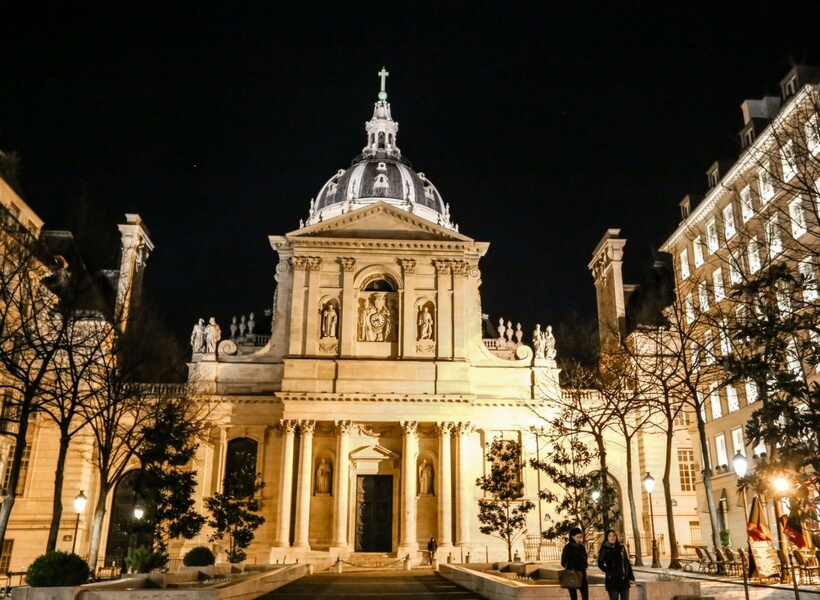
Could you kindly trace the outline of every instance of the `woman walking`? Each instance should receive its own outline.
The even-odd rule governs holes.
[[[610,600],[628,600],[630,587],[635,585],[635,579],[626,549],[620,542],[617,533],[611,529],[606,532],[606,538],[599,553],[598,562],[598,567],[605,572],[605,587],[609,595]]]
[[[582,581],[580,589],[582,600],[589,600],[589,592],[586,571],[588,564],[588,559],[586,549],[584,545],[584,535],[581,529],[576,527],[570,530],[568,543],[563,548],[561,559],[561,565],[564,569],[578,571],[582,574]],[[570,599],[577,600],[577,589],[569,589]]]

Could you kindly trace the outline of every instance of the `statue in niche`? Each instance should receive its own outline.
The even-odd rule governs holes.
[[[221,338],[221,329],[215,321],[215,317],[211,317],[207,326],[205,326],[205,333],[206,351],[209,353],[215,353],[217,345]]]
[[[434,319],[427,306],[425,306],[419,310],[419,314],[417,322],[418,328],[418,340],[433,340],[433,333]]]
[[[193,350],[193,353],[202,353],[206,351],[205,336],[205,330],[204,319],[200,318],[196,324],[194,325],[190,340],[190,344]]]
[[[358,341],[373,341],[380,342],[393,341],[393,331],[394,319],[387,304],[387,297],[385,293],[374,293],[365,299],[364,307],[361,310],[359,318],[358,337]]]
[[[418,469],[418,476],[419,478],[418,483],[419,495],[433,495],[433,469],[432,464],[428,463],[427,459],[423,459]]]
[[[315,495],[330,495],[331,481],[331,469],[325,458],[322,458],[316,472],[316,476]]]
[[[321,330],[322,338],[337,338],[337,334],[338,314],[334,305],[332,302],[328,302],[322,311]]]

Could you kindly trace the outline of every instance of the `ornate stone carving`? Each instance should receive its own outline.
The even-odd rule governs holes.
[[[438,275],[446,275],[450,273],[450,265],[449,261],[443,260],[433,260],[433,265]]]
[[[357,337],[358,341],[371,342],[392,342],[395,338],[395,318],[388,304],[388,295],[383,292],[374,292],[363,296],[364,303],[359,313]]]
[[[434,495],[434,490],[433,486],[434,478],[434,472],[433,465],[426,459],[422,459],[422,460],[418,467],[418,495]]]
[[[403,435],[408,435],[417,436],[418,422],[414,421],[401,421],[400,424],[401,430]]]
[[[440,437],[449,436],[451,435],[454,427],[454,422],[437,422],[435,426],[435,431]]]
[[[321,269],[322,261],[322,257],[307,257],[307,271],[318,271]]]
[[[322,495],[327,496],[331,495],[332,469],[325,458],[321,458],[316,470],[315,481],[315,495]]]
[[[474,431],[475,427],[469,422],[460,422],[455,424],[453,430],[454,433],[459,436],[463,436],[468,435]]]
[[[303,420],[299,422],[299,430],[302,435],[312,435],[315,430],[315,421],[311,420]]]
[[[283,433],[294,433],[298,424],[296,420],[281,420],[279,424],[278,429]]]
[[[353,272],[356,264],[356,259],[351,257],[339,257],[338,260],[344,272]]]
[[[467,276],[469,275],[469,270],[470,268],[468,263],[464,261],[453,261],[451,264],[451,269],[454,275]]]
[[[221,338],[221,329],[216,322],[214,317],[211,317],[204,330],[205,336],[206,352],[211,353],[216,353],[217,345]]]
[[[347,434],[351,433],[352,429],[352,422],[348,420],[343,420],[339,421],[334,421],[335,428],[336,435],[344,433]]]
[[[190,340],[190,344],[194,354],[204,353],[206,349],[205,336],[205,330],[204,319],[200,318],[194,326],[193,329]]]
[[[336,301],[330,299],[321,309],[321,338],[337,338],[338,322],[338,312],[336,308]]]
[[[295,271],[307,270],[307,264],[308,260],[307,257],[299,257],[295,256],[290,258],[291,268]]]
[[[416,259],[399,259],[399,262],[405,274],[414,274],[416,269]]]

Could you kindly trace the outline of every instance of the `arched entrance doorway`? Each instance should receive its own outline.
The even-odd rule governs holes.
[[[139,471],[133,470],[124,475],[115,488],[110,514],[105,559],[105,564],[120,564],[128,552],[130,539],[130,535],[123,531],[122,525],[134,519],[134,510],[137,505],[137,499],[133,486]]]

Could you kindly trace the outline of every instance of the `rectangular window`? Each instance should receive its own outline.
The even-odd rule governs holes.
[[[25,448],[19,470],[18,483],[16,489],[16,496],[23,496],[24,494],[28,470],[29,470],[31,446],[28,443]],[[15,451],[15,444],[11,444],[7,457],[5,467],[3,478],[3,490],[8,490],[11,474],[12,457]]]
[[[710,400],[712,419],[714,420],[718,419],[722,417],[722,407],[719,393],[717,383],[712,383],[710,386]]]
[[[724,232],[724,236],[726,240],[730,240],[734,236],[736,232],[733,208],[732,204],[730,204],[723,209]]]
[[[806,125],[805,138],[806,136],[806,143],[808,151],[813,154],[820,152],[820,116],[817,114],[813,114]]]
[[[725,292],[722,271],[723,270],[719,267],[714,270],[712,274],[713,286],[713,291],[716,302],[722,300],[725,296]]]
[[[799,272],[802,278],[803,298],[806,302],[814,302],[818,297],[818,292],[817,283],[814,274],[814,269],[811,257],[803,258],[799,263]]]
[[[687,294],[684,300],[684,309],[686,322],[689,324],[693,323],[695,318],[694,306],[693,299],[691,294]]]
[[[675,428],[688,428],[691,423],[691,419],[689,413],[686,408],[685,404],[682,403],[674,417],[673,424]]]
[[[716,454],[717,466],[728,466],[729,461],[725,437],[725,435],[721,433],[716,435],[715,440]]]
[[[682,280],[687,279],[690,275],[690,268],[688,254],[688,249],[684,248],[679,254],[680,260],[680,275]]]
[[[803,203],[801,198],[797,198],[789,204],[789,213],[791,224],[792,235],[796,239],[806,233],[806,222],[805,213],[803,207]]]
[[[721,352],[722,355],[727,355],[731,354],[732,350],[728,330],[728,323],[726,318],[723,318],[721,322],[721,326],[719,329],[719,340]]]
[[[767,221],[764,228],[769,255],[771,258],[775,258],[782,250],[782,243],[778,219],[776,215]]]
[[[11,557],[13,549],[14,540],[8,539],[3,540],[2,552],[0,555],[0,573],[4,574],[9,572],[10,568]]]
[[[745,382],[746,401],[748,405],[752,404],[758,400],[758,388],[754,381],[749,380]]]
[[[737,391],[733,385],[730,384],[725,387],[727,396],[727,408],[730,413],[738,411],[740,407],[739,402]]]
[[[745,456],[746,452],[745,442],[743,429],[740,427],[731,430],[733,446],[733,456],[739,453]]]
[[[768,167],[758,171],[758,192],[762,203],[768,202],[774,195],[774,189],[771,177],[768,171]]]
[[[715,356],[713,338],[711,330],[707,330],[704,334],[704,347],[705,361],[707,365],[711,365],[715,364]]]
[[[750,273],[755,273],[760,270],[761,266],[759,251],[759,245],[756,237],[748,241],[747,252],[749,268]]]
[[[706,237],[707,247],[710,254],[715,253],[719,247],[719,243],[717,225],[715,219],[713,218],[706,224]]]
[[[765,442],[762,439],[755,447],[753,450],[753,455],[756,456],[760,456],[767,453]]]
[[[678,460],[678,464],[680,476],[680,483],[681,491],[690,492],[695,492],[695,478],[696,472],[693,448],[680,448],[677,450]]]
[[[740,269],[738,262],[741,258],[730,257],[729,262],[729,268],[730,284],[735,285],[741,283],[742,277]]]
[[[696,236],[693,241],[693,256],[695,267],[701,266],[704,262],[703,242],[700,236]]]
[[[750,220],[754,214],[751,190],[749,186],[747,186],[741,190],[740,194],[741,210],[742,219],[745,223]]]
[[[705,281],[698,284],[698,289],[699,307],[701,312],[706,312],[709,308],[709,300],[708,287]]]
[[[784,181],[788,181],[794,177],[797,171],[797,163],[793,140],[787,140],[783,145],[781,152],[781,167]]]

